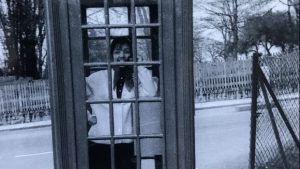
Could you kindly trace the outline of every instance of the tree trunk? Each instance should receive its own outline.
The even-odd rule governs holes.
[[[30,40],[26,40],[24,43],[25,50],[24,51],[24,62],[22,63],[24,66],[24,73],[25,77],[31,77],[35,79],[38,79],[39,77],[39,75],[37,67],[37,60],[36,47],[36,43],[32,40],[28,39]]]
[[[238,4],[237,0],[232,0],[233,4],[232,2],[233,10],[233,23],[232,27],[233,39],[233,46],[232,50],[233,48],[232,54],[233,52],[233,59],[236,60],[237,60],[238,50]]]
[[[44,9],[43,5],[42,0],[7,0],[2,2],[1,1],[0,14],[0,20],[4,36],[4,50],[7,50],[7,67],[9,75],[26,77],[39,78],[40,76],[39,72],[42,68],[43,62],[38,62],[38,53],[43,53],[42,50],[43,41],[45,37],[45,33],[42,28],[44,28]],[[41,59],[43,59],[41,54],[39,54]]]

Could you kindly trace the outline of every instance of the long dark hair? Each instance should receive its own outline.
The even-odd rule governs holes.
[[[128,44],[131,58],[132,56],[132,52],[131,45],[132,47],[131,40],[127,37],[116,37],[118,38],[113,38],[113,39],[111,43],[110,50],[110,56],[112,61],[113,59],[113,53],[114,49],[118,46],[116,45],[123,44]]]
[[[133,76],[133,67],[131,66],[125,66],[123,67],[115,67],[114,81],[114,89],[116,88],[117,84],[119,81],[121,77],[125,78],[125,79],[124,83],[131,89],[132,89],[134,85]],[[110,53],[112,61],[113,59],[113,52],[117,46],[118,45],[127,44],[129,47],[130,53],[130,57],[132,57],[132,52],[131,45],[132,47],[130,39],[126,37],[117,37],[119,38],[114,38],[111,44]]]

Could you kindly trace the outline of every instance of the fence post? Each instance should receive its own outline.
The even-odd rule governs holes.
[[[261,54],[257,53],[254,53],[252,59],[252,93],[251,112],[251,128],[250,135],[251,133],[250,140],[250,161],[249,159],[250,165],[250,169],[254,169],[255,167],[255,160],[256,134],[256,128],[257,110],[257,105],[258,89],[258,74],[259,58]]]

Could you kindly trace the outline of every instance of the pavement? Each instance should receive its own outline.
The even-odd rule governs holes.
[[[23,123],[10,125],[6,125],[0,126],[0,131],[18,130],[21,129],[29,129],[33,128],[46,127],[51,126],[51,120],[46,120],[44,121],[39,121],[33,122]]]
[[[196,103],[195,106],[195,110],[210,109],[218,108],[223,107],[240,106],[245,106],[249,107],[250,104],[251,106],[251,98],[248,98],[244,99],[230,100],[216,101],[210,102]]]
[[[248,159],[248,150],[243,147],[248,147],[249,123],[249,113],[235,113],[236,107],[242,106],[245,107],[249,107],[251,100],[249,99],[239,100],[219,101],[195,104],[196,112],[195,118],[196,124],[196,134],[195,138],[197,151],[196,158],[197,168],[204,168],[225,169],[218,166],[226,166],[226,169],[246,168],[245,165]],[[33,167],[29,166],[40,160],[39,166],[44,166],[35,168],[52,169],[53,167],[53,157],[51,146],[51,123],[52,122],[49,120],[35,122],[10,125],[4,125],[0,126],[0,134],[6,135],[6,137],[0,137],[5,140],[1,142],[3,151],[3,147],[5,147],[7,152],[12,153],[9,157],[6,152],[4,152],[1,160],[1,152],[0,155],[0,168],[6,168],[2,166],[10,166],[8,168],[16,169],[21,167],[25,169]],[[142,163],[143,168],[152,169],[154,168],[154,162],[150,160],[143,160]],[[239,140],[238,143],[232,144],[233,140]],[[236,164],[231,164],[233,161],[240,161]],[[13,163],[7,163],[7,161],[16,161]],[[9,146],[13,143],[13,149]],[[217,140],[223,139],[221,143]],[[4,143],[10,143],[5,146]],[[44,138],[44,142],[40,140]],[[213,158],[205,158],[207,157],[215,157]],[[215,125],[215,128],[210,127]],[[43,137],[37,137],[41,135]]]
[[[249,101],[245,100],[241,101],[233,101],[233,103],[217,102],[213,105],[207,104],[200,105],[202,109],[195,110],[195,155],[196,169],[247,169],[248,165],[250,138],[250,119],[251,114],[250,109],[251,105]],[[249,110],[240,111],[238,107],[248,107]],[[212,106],[205,109],[204,106]]]
[[[195,110],[212,109],[223,107],[227,107],[236,106],[236,109],[239,111],[247,111],[251,109],[251,98],[246,98],[242,99],[230,100],[214,101],[210,102],[196,103],[195,106]],[[299,94],[295,93],[291,94],[277,96],[279,97],[277,99],[280,101],[288,99],[288,100],[299,99]]]
[[[250,129],[250,118],[251,98],[246,99],[232,100],[199,103],[195,103],[195,121],[196,133],[195,137],[196,145],[196,164],[197,168],[231,169],[242,168],[248,168],[247,166],[248,162]],[[49,136],[51,136],[51,120],[43,120],[45,121],[40,121],[10,125],[4,125],[0,126],[0,131],[2,134],[15,133],[20,138],[22,134],[28,137],[27,133],[32,134],[31,128],[38,128],[33,130],[40,133],[45,133],[45,129],[47,131]],[[44,158],[49,160],[45,164],[53,164],[53,160],[51,152],[53,150],[47,148],[51,147],[52,143],[47,143],[45,147],[41,146],[37,146],[40,142],[40,141],[33,143],[27,143],[36,147],[41,147],[45,149],[37,150],[35,151],[43,153],[32,153],[26,149],[25,153],[17,152],[17,155],[11,157],[20,159],[36,161],[37,158]],[[143,166],[153,166],[153,161],[143,161]],[[25,143],[16,143],[16,145],[23,145],[29,141],[25,141]],[[28,162],[21,161],[20,164],[27,164]],[[33,141],[40,139],[29,139]],[[7,140],[4,142],[13,142]],[[22,146],[26,148],[31,146]],[[13,132],[5,132],[7,131],[15,131]],[[52,139],[47,137],[49,141]],[[19,148],[15,150],[19,152]],[[235,164],[231,162],[235,160]],[[148,169],[153,167],[145,167]],[[23,131],[22,129],[28,129]]]
[[[51,126],[45,127],[22,129],[14,130],[0,131],[0,169],[54,169],[53,149],[52,138],[52,133]],[[37,126],[43,126],[41,125],[34,125]]]

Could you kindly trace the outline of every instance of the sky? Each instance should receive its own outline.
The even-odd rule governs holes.
[[[201,26],[201,22],[198,20],[201,20],[201,18],[208,16],[206,11],[202,7],[202,9],[197,6],[205,5],[205,3],[213,1],[214,0],[194,0],[193,3],[194,8],[193,9],[193,18],[194,22],[193,22],[195,26]],[[263,8],[261,8],[258,10],[253,10],[256,12],[252,14],[254,14],[267,11],[270,9],[271,9],[274,11],[280,11],[287,10],[287,7],[283,4],[279,1],[281,1],[285,2],[287,0],[273,0],[273,1]],[[208,37],[213,39],[215,40],[222,41],[222,38],[220,33],[216,30],[208,30],[210,31],[205,31],[201,34],[205,37]]]
[[[212,59],[210,55],[206,49],[207,45],[208,45],[215,41],[223,42],[223,38],[221,34],[218,30],[214,29],[203,29],[203,24],[205,24],[205,22],[200,20],[202,20],[209,15],[208,14],[205,8],[205,4],[215,0],[194,0],[193,3],[194,8],[193,10],[194,30],[198,32],[200,27],[201,37],[205,39],[198,45],[202,46],[201,55],[203,61],[212,61]],[[273,12],[278,11],[287,11],[287,6],[281,3],[287,1],[285,0],[272,0],[272,2],[268,3],[265,7],[261,8],[253,9],[251,14],[265,13],[266,12],[271,9],[272,9]],[[275,46],[273,47],[272,48],[271,53],[276,53],[280,52],[280,48]],[[248,58],[245,54],[240,54],[239,53],[238,58],[242,59],[246,59]],[[259,51],[263,53],[264,54],[266,54],[265,48],[261,47],[260,47]],[[218,1],[223,1],[221,0],[216,0]],[[253,0],[248,1],[253,2]],[[248,0],[243,0],[246,1]]]
[[[200,22],[197,21],[200,19],[204,16],[207,15],[204,9],[200,9],[195,7],[200,5],[198,4],[203,4],[204,2],[208,2],[213,0],[195,0],[193,1],[194,7],[193,15],[194,21],[194,25],[200,25]],[[270,4],[265,8],[267,9],[261,9],[262,11],[265,10],[267,11],[268,9],[273,8],[273,11],[280,10],[286,10],[286,6],[285,6],[278,0],[274,0],[274,2]],[[216,40],[221,40],[221,36],[219,32],[217,31],[207,31],[203,32],[203,34],[204,37],[209,37]],[[4,58],[4,53],[2,45],[2,43],[0,43],[0,68],[4,66],[3,64]],[[0,36],[2,35],[2,31],[0,31]]]

